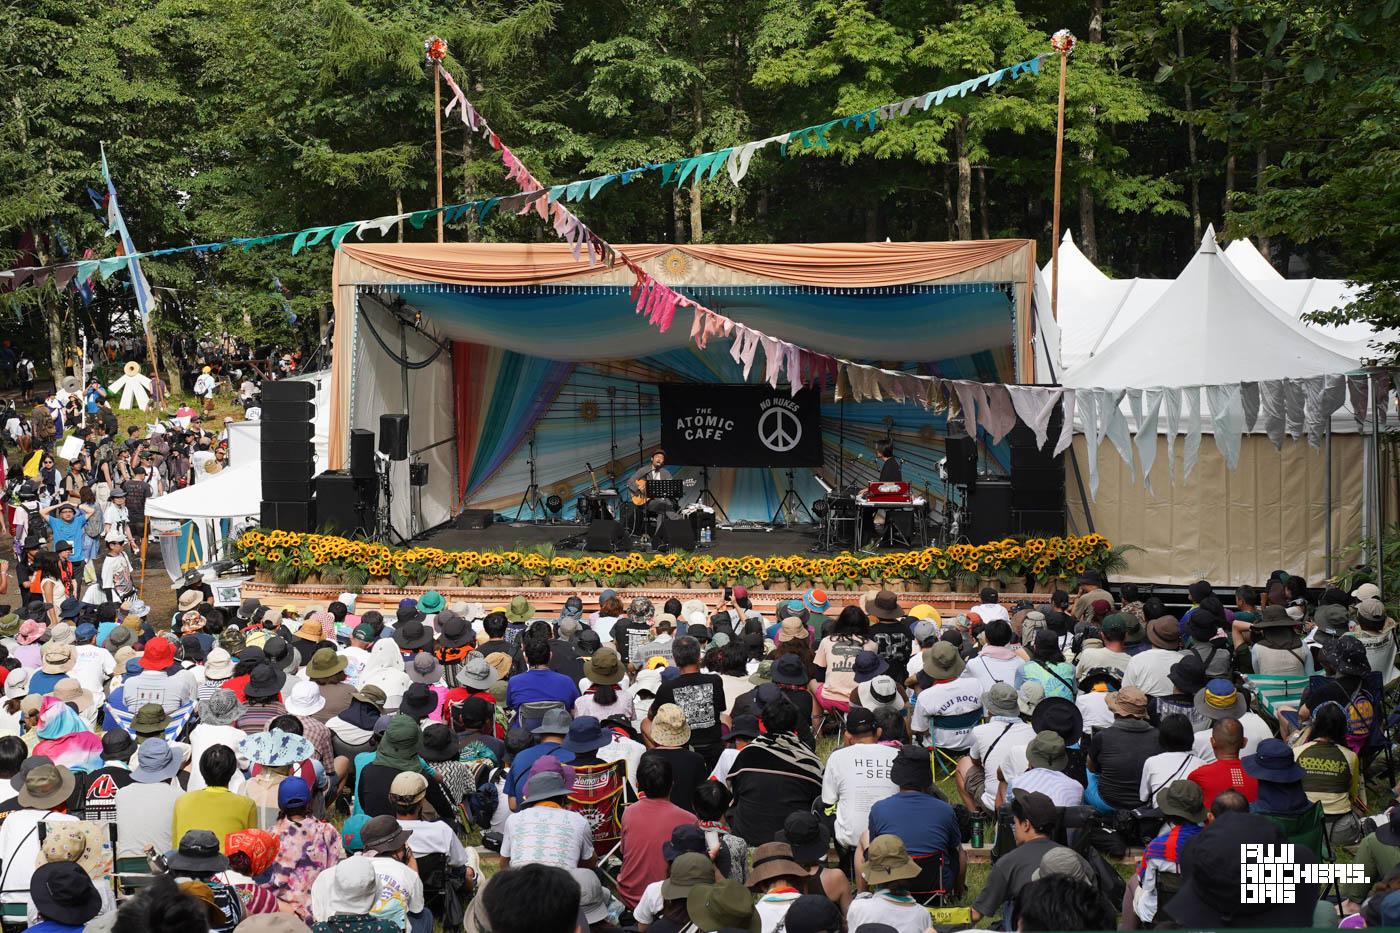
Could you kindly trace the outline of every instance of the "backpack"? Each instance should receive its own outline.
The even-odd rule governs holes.
[[[104,529],[104,523],[101,511],[99,509],[95,509],[87,518],[84,525],[84,531],[87,536],[96,539],[101,539]]]

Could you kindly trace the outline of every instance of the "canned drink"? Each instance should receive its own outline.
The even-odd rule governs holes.
[[[983,847],[984,841],[984,833],[983,818],[979,813],[972,816],[972,834],[971,843],[972,847],[977,848]]]

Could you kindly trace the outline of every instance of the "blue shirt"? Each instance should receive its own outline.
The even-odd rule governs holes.
[[[512,676],[507,683],[506,706],[514,711],[526,703],[554,701],[561,702],[569,711],[573,710],[574,704],[580,695],[576,683],[567,676],[548,669],[531,669]]]
[[[28,687],[28,694],[42,696],[49,693],[57,682],[69,674],[52,674],[37,669],[30,676]]]
[[[915,791],[902,791],[876,802],[870,810],[868,826],[870,839],[889,833],[900,838],[911,856],[922,856],[940,852],[945,853],[944,874],[945,884],[951,886],[955,880],[957,871],[957,855],[960,851],[961,841],[956,815],[949,804],[931,795]]]
[[[79,510],[71,521],[65,522],[58,518],[56,513],[49,515],[47,520],[55,542],[62,541],[67,541],[73,544],[75,554],[80,560],[86,546],[85,533],[86,518]]]
[[[571,762],[576,755],[559,743],[544,742],[521,751],[515,757],[504,784],[505,793],[518,799],[524,794],[525,777],[534,763],[547,755],[552,755],[565,763]]]
[[[84,925],[72,925],[61,923],[57,921],[45,919],[28,928],[28,931],[38,931],[38,933],[81,933],[84,929]]]

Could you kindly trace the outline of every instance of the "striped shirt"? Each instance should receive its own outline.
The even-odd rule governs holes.
[[[284,705],[280,701],[269,704],[249,704],[245,712],[237,721],[235,725],[249,735],[257,734],[265,731],[268,724],[273,720],[286,713]]]

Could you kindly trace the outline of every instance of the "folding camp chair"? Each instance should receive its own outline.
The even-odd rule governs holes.
[[[1251,674],[1246,676],[1246,682],[1253,692],[1255,705],[1260,713],[1269,721],[1276,720],[1278,708],[1282,706],[1298,706],[1310,678],[1300,675],[1281,675]]]
[[[553,709],[565,710],[564,703],[557,701],[536,701],[523,704],[513,711],[511,722],[512,727],[517,726],[532,730],[540,725],[548,712]]]
[[[954,893],[946,884],[945,871],[947,855],[940,851],[929,854],[910,856],[921,871],[920,875],[909,881],[908,894],[925,907],[945,906]]]
[[[620,852],[622,837],[622,818],[625,808],[635,799],[628,778],[627,762],[624,758],[612,762],[574,766],[574,783],[567,800],[567,808],[584,816],[592,831],[594,849],[598,867],[615,889],[617,883],[616,876],[620,867]],[[615,868],[609,863],[615,859],[619,868]]]
[[[952,730],[967,730],[979,724],[983,717],[983,710],[979,708],[965,713],[930,716],[930,736],[936,735],[939,729]],[[943,748],[934,744],[933,749],[933,765],[935,782],[943,776],[942,771],[946,766],[946,774],[951,775],[956,771],[959,760],[969,752],[971,748]]]
[[[119,728],[135,737],[132,723],[135,713],[122,706],[109,702],[104,705],[105,721],[107,728]],[[164,738],[171,742],[179,740],[190,722],[195,709],[195,703],[185,705],[170,713],[171,723],[164,731]]]

